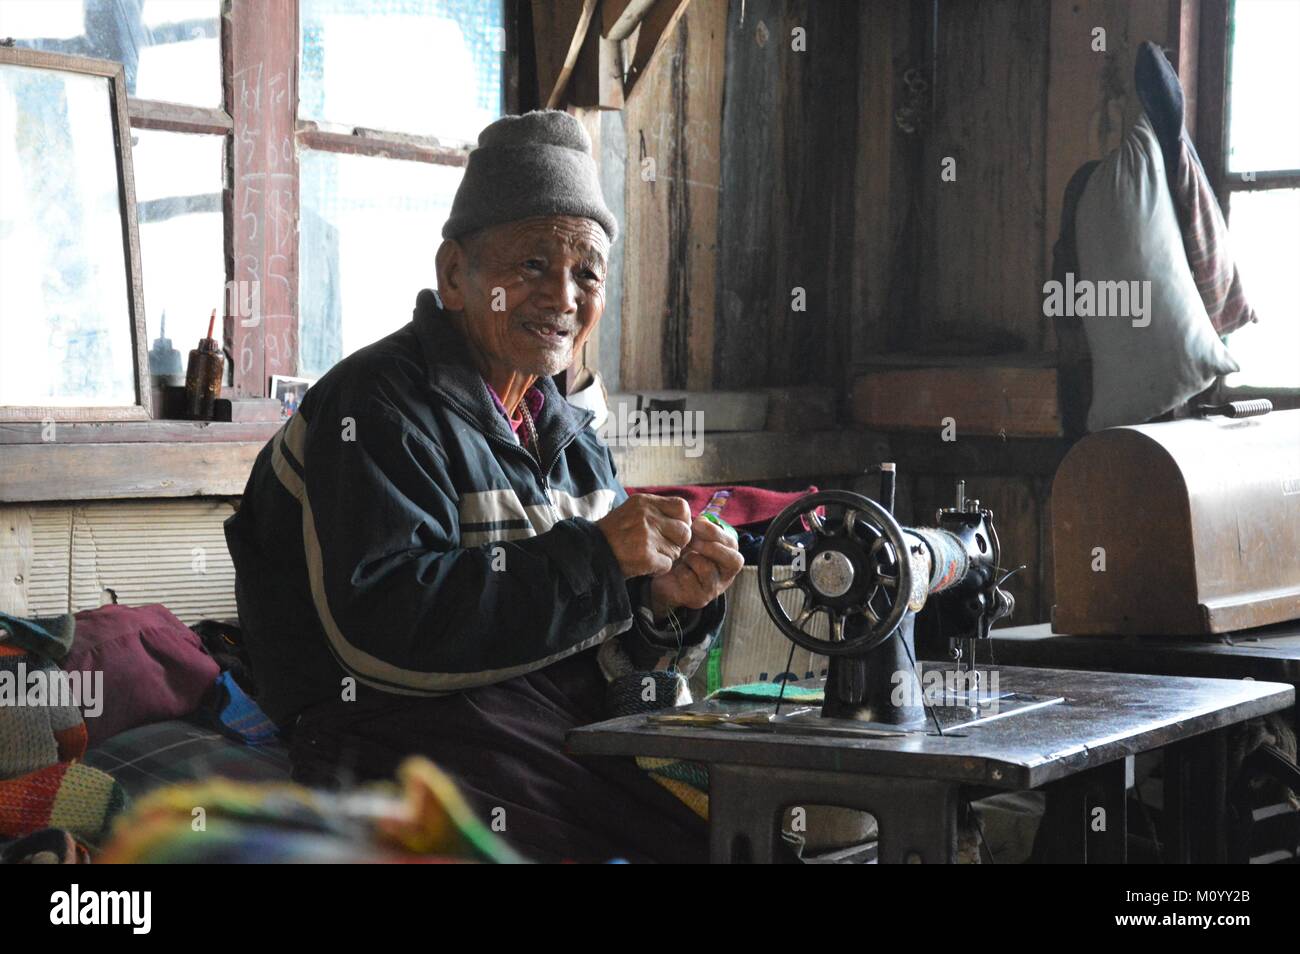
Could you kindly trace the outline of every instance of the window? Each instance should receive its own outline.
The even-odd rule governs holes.
[[[1234,0],[1229,18],[1223,190],[1234,250],[1246,292],[1260,320],[1229,335],[1228,345],[1243,370],[1226,378],[1229,387],[1300,388],[1300,234],[1300,3],[1279,3],[1274,0]]]
[[[206,334],[209,312],[222,304],[225,280],[223,202],[226,138],[232,122],[222,107],[221,0],[6,0],[0,3],[0,37],[13,37],[16,46],[63,54],[113,60],[123,64],[132,121],[132,149],[151,376],[156,384],[183,382],[184,356]]]
[[[515,104],[515,0],[0,0],[0,38],[12,37],[17,46],[122,61],[128,90],[150,363],[160,385],[202,335],[214,306],[225,312],[229,395],[266,396],[272,374],[320,375],[338,360],[408,321],[417,290],[434,283],[434,252],[476,133]]]
[[[135,98],[181,103],[202,107],[219,107],[222,103],[219,18],[220,0],[4,0],[0,5],[0,37],[13,37],[16,45],[49,52],[113,60],[123,64],[128,95]]]
[[[482,127],[503,114],[505,82],[505,3],[500,0],[300,0],[298,134],[300,170],[298,372],[316,378],[343,357],[409,322],[417,290],[434,284],[434,257],[469,150]]]

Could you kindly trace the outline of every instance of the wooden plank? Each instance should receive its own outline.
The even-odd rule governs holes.
[[[924,350],[939,350],[956,333],[975,341],[993,341],[997,351],[1046,350],[1046,323],[1042,316],[1042,288],[1048,270],[1043,241],[1044,82],[1048,74],[1048,7],[1037,0],[981,0],[971,3],[939,6],[937,69],[933,126],[926,131],[919,185],[924,227],[923,253],[917,262],[917,293],[910,319],[912,341],[925,342]],[[956,173],[951,182],[943,179],[944,172]]]
[[[0,503],[154,497],[231,496],[242,494],[255,459],[265,444],[261,441],[208,443],[75,444],[19,445],[8,447],[0,457]]]
[[[1045,165],[1044,196],[1043,259],[1050,269],[1052,249],[1060,230],[1062,196],[1068,181],[1084,162],[1101,158],[1118,146],[1130,125],[1138,119],[1142,109],[1133,85],[1133,70],[1138,45],[1146,39],[1164,46],[1177,45],[1179,34],[1169,35],[1169,0],[1132,3],[1127,0],[1052,0],[1050,7],[1050,55],[1044,67],[1047,84],[1045,140],[1041,156]],[[1093,30],[1105,29],[1106,51],[1093,50]],[[1054,323],[1039,320],[1042,327],[1049,331]],[[1040,291],[1045,278],[1038,274]],[[1041,316],[1041,295],[1037,314]]]
[[[620,341],[621,386],[626,389],[682,388],[705,391],[713,387],[713,346],[718,254],[718,210],[721,192],[720,153],[726,5],[705,2],[690,5],[674,33],[671,46],[643,78],[636,97],[629,100],[624,113],[627,146],[622,329]]]
[[[765,389],[768,400],[768,410],[765,428],[772,431],[820,430],[834,425],[837,421],[837,391],[830,387],[810,385]]]
[[[1200,81],[1200,36],[1202,15],[1201,0],[1169,0],[1169,13],[1170,19],[1167,35],[1172,48],[1170,54],[1184,92],[1184,123],[1193,140],[1196,136]]]
[[[904,323],[912,311],[906,298],[913,294],[916,222],[911,212],[920,162],[921,133],[905,134],[896,124],[896,112],[906,101],[903,73],[925,60],[926,5],[904,0],[879,0],[859,8],[857,115],[854,181],[853,244],[855,251],[850,277],[851,295],[848,317],[852,362],[856,364],[891,347],[898,347],[908,334]]]
[[[226,109],[234,123],[233,143],[227,151],[233,189],[227,191],[227,275],[259,300],[255,315],[226,315],[223,339],[234,358],[233,396],[266,396],[271,376],[296,374],[298,265],[298,161],[295,140],[295,116],[297,104],[297,4],[292,0],[234,0],[223,16],[223,51],[230,66],[224,92]]]
[[[106,423],[60,423],[51,428],[41,424],[0,423],[0,446],[15,444],[48,445],[55,444],[86,444],[196,442],[225,442],[268,441],[282,425],[283,421],[242,421],[234,423],[211,421],[199,422],[161,420],[148,422]]]
[[[882,435],[867,431],[839,430],[795,434],[763,432],[709,434],[702,444],[700,456],[688,457],[683,447],[613,446],[611,450],[623,484],[630,487],[679,484],[712,483],[803,478],[825,475],[858,475],[871,464],[889,459],[889,445]]]
[[[1201,6],[1201,27],[1199,35],[1198,66],[1199,70],[1196,144],[1208,178],[1214,187],[1220,204],[1227,208],[1226,178],[1228,57],[1228,26],[1230,14],[1230,0],[1204,0]]]
[[[745,5],[731,4],[726,53],[723,194],[719,233],[715,386],[730,388],[825,383],[846,384],[848,358],[848,314],[853,307],[853,273],[858,266],[854,222],[858,116],[858,19],[862,5],[752,0]],[[794,30],[801,30],[806,49],[796,49]]]
[[[1057,371],[1052,368],[970,367],[872,371],[861,376],[854,383],[852,401],[853,421],[863,426],[885,430],[903,429],[939,433],[951,418],[957,438],[968,435],[1052,437],[1062,434],[1057,394]]]
[[[32,523],[30,509],[21,507],[0,507],[0,612],[26,617],[32,615],[29,597],[29,581],[31,576],[33,558]]]
[[[699,415],[702,429],[707,432],[729,431],[762,431],[767,423],[769,399],[767,393],[755,391],[748,392],[653,390],[632,393],[610,394],[608,398],[610,413],[609,432],[619,434],[624,432],[624,423],[641,432],[650,422],[636,420],[638,412],[649,412],[652,408],[662,411],[678,411],[691,416]],[[834,422],[824,419],[816,429],[829,429]]]

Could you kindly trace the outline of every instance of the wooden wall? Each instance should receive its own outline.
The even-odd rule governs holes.
[[[1196,0],[939,0],[937,26],[929,4],[900,0],[847,3],[789,0],[693,0],[669,48],[623,111],[625,236],[616,370],[610,388],[732,389],[810,384],[832,385],[846,397],[856,372],[882,353],[1043,353],[1058,347],[1050,324],[1041,316],[1042,284],[1049,278],[1064,186],[1078,166],[1113,149],[1141,110],[1131,86],[1134,55],[1142,39],[1164,44],[1185,71],[1194,60]],[[1046,620],[1051,608],[1050,472],[999,468],[1017,454],[977,455],[970,489],[997,512],[1008,558],[1031,565],[1013,586],[1022,608],[1016,621]],[[951,498],[953,475],[934,468],[932,456],[912,462],[899,457],[908,505],[922,523]],[[640,179],[640,160],[655,157],[657,181]],[[917,129],[906,131],[898,113],[916,107]],[[907,71],[928,88],[919,98],[908,94]],[[804,288],[806,312],[791,310],[794,287]],[[941,178],[945,158],[955,159],[955,182]],[[795,28],[803,29],[804,51],[792,49]],[[1105,51],[1093,50],[1097,28],[1105,31]]]

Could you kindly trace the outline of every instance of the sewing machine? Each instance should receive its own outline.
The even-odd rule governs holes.
[[[1014,598],[1001,586],[1012,573],[1001,566],[1002,552],[992,512],[966,496],[964,481],[958,483],[955,505],[938,511],[935,527],[903,528],[893,517],[896,465],[881,464],[879,501],[848,491],[832,490],[806,495],[778,515],[769,526],[758,565],[759,594],[776,626],[794,645],[830,659],[821,710],[795,706],[763,716],[669,712],[651,718],[664,723],[705,725],[727,723],[755,729],[853,735],[874,735],[947,730],[1058,702],[1061,698],[1000,691],[973,668],[975,642],[988,638],[993,624],[1014,612]],[[915,622],[924,606],[957,663],[956,673],[946,674],[940,699],[921,683],[915,647]]]

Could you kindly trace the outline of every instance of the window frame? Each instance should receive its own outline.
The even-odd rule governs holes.
[[[1236,193],[1300,188],[1300,169],[1228,172],[1229,125],[1231,118],[1231,41],[1234,6],[1234,0],[1202,0],[1200,15],[1195,119],[1197,148],[1226,221],[1230,214],[1232,198]],[[1221,378],[1214,390],[1216,401],[1268,398],[1279,409],[1300,407],[1300,387],[1268,386],[1226,386]]]

